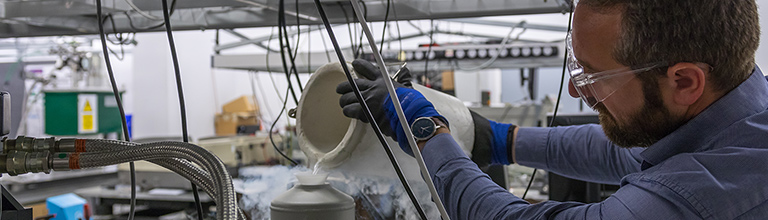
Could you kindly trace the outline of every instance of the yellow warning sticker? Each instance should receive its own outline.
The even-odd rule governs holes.
[[[99,102],[97,94],[78,94],[78,134],[90,134],[98,132],[99,125],[98,118],[98,110]]]
[[[83,130],[93,130],[94,128],[94,126],[93,115],[83,115],[82,118],[82,126]]]
[[[85,102],[85,106],[83,110],[83,111],[88,112],[92,111],[92,109],[89,101],[86,100]]]

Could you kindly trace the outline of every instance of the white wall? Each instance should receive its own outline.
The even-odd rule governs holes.
[[[181,123],[174,69],[166,35],[162,33],[137,34],[136,40],[140,43],[133,50],[134,59],[133,68],[133,84],[130,88],[132,92],[133,136],[139,138],[173,136],[181,136]],[[213,80],[211,78],[210,55],[213,44],[212,32],[174,32],[175,40],[179,62],[187,114],[187,119],[189,135],[196,138],[210,136],[214,134],[213,123],[213,117],[217,108],[214,104]]]
[[[133,138],[181,136],[181,121],[173,66],[166,35],[162,33],[143,33],[137,35],[138,45],[133,49],[132,82],[128,87],[130,96],[126,97],[126,108],[129,114],[133,114]],[[215,31],[180,31],[174,33],[184,91],[189,135],[196,139],[215,135],[214,124],[214,115],[221,110],[223,104],[243,95],[250,95],[254,92],[247,71],[219,69],[210,68],[215,38]],[[275,85],[267,72],[259,72],[254,82],[257,99],[260,103],[264,122],[272,122],[282,108],[282,103],[276,94],[275,87],[281,92],[279,96],[284,97],[287,86],[284,73],[273,73]],[[276,128],[281,129],[286,122],[285,113]],[[296,108],[292,97],[287,104],[287,109]],[[301,77],[303,84],[310,78],[304,73]],[[297,91],[297,97],[301,94]]]
[[[756,61],[757,65],[763,69],[764,74],[768,73],[768,57],[768,43],[764,43],[768,41],[768,0],[757,0],[760,15],[761,33],[761,43],[756,53]]]

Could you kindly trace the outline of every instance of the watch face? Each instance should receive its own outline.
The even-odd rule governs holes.
[[[428,138],[429,137],[434,133],[436,129],[436,126],[433,120],[429,118],[419,118],[412,124],[411,128],[415,138],[420,139]]]

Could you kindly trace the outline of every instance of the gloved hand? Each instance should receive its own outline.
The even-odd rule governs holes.
[[[511,147],[514,141],[513,138],[514,137],[513,132],[517,126],[510,124],[504,124],[491,121],[470,110],[475,126],[475,136],[474,145],[472,151],[472,159],[480,168],[484,168],[490,165],[498,165],[496,164],[508,165],[512,163],[513,161],[511,154]]]
[[[398,141],[401,148],[410,155],[413,155],[406,136],[399,121],[384,80],[390,80],[392,79],[382,77],[379,69],[369,62],[361,59],[356,59],[352,64],[356,73],[360,78],[355,80],[375,120],[380,127],[383,134],[391,137]],[[414,89],[405,87],[402,83],[393,82],[402,108],[410,126],[418,117],[438,117],[448,124],[448,121],[436,111],[434,107],[421,93]],[[336,92],[342,95],[339,102],[345,116],[352,118],[358,119],[364,122],[368,123],[367,119],[361,105],[357,99],[349,82],[343,82],[338,85]],[[400,74],[408,73],[403,77],[399,77],[405,81],[410,81],[410,75],[407,69],[403,69]]]

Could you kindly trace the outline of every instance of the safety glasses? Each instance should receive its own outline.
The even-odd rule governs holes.
[[[595,106],[609,97],[633,78],[634,74],[647,72],[653,69],[666,66],[666,63],[661,62],[638,66],[611,70],[594,73],[588,73],[584,71],[584,67],[580,65],[573,52],[572,42],[572,38],[569,32],[566,39],[567,47],[567,68],[570,74],[571,80],[578,93],[581,98],[589,107],[594,109]]]

